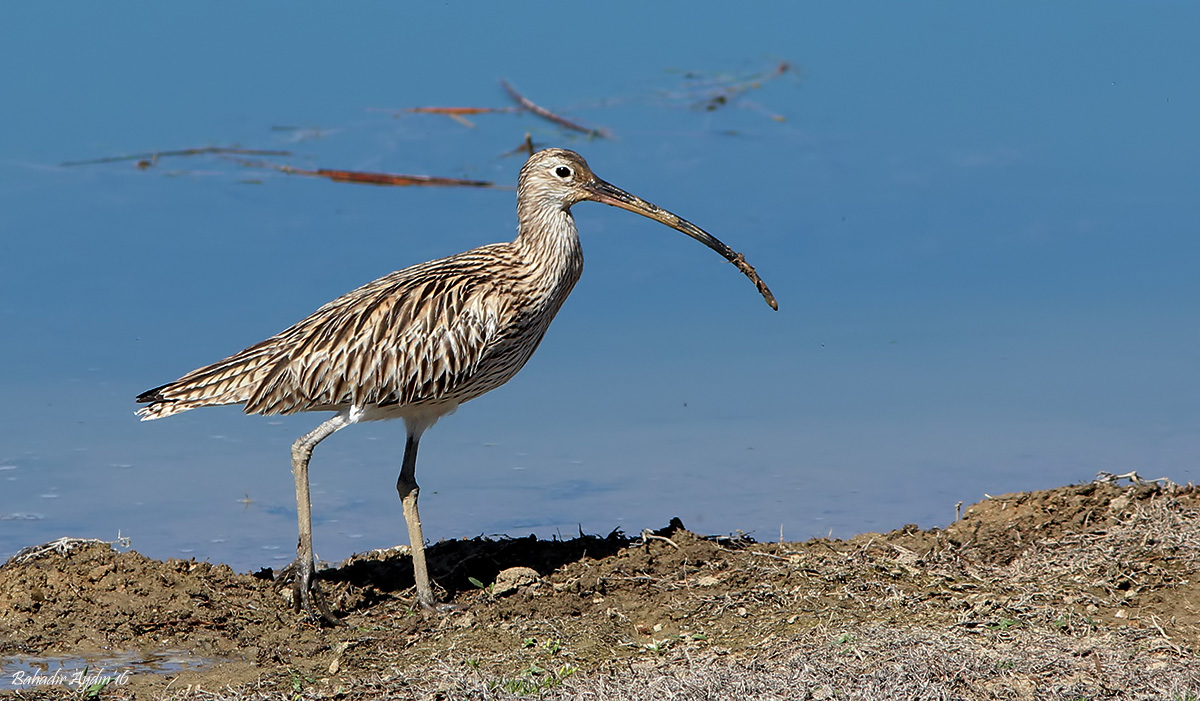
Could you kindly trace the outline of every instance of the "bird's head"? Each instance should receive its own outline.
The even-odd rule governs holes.
[[[536,152],[527,161],[521,171],[518,181],[518,200],[539,207],[551,207],[565,211],[578,202],[593,198],[590,193],[596,182],[600,182],[581,155],[569,150],[553,148]]]
[[[771,308],[778,308],[771,292],[744,258],[719,240],[688,221],[647,201],[641,199],[597,177],[582,156],[570,150],[553,148],[534,153],[523,167],[518,179],[518,207],[522,209],[522,218],[537,222],[543,214],[553,211],[568,212],[571,206],[585,200],[599,202],[630,211],[662,223],[701,242],[734,264],[752,280]]]

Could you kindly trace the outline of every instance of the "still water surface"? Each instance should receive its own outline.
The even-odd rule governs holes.
[[[238,18],[185,6],[78,6],[66,15],[32,5],[4,8],[0,64],[27,67],[8,76],[0,191],[0,556],[64,535],[115,539],[119,531],[148,556],[209,559],[245,569],[282,564],[294,556],[295,514],[287,447],[323,417],[247,418],[236,408],[206,409],[143,425],[134,418],[133,396],[281,330],[335,296],[397,268],[510,237],[515,229],[514,192],[504,189],[374,188],[292,176],[211,156],[68,167],[60,163],[156,150],[235,145],[291,151],[290,165],[481,178],[511,187],[522,159],[506,155],[524,139],[580,150],[601,177],[690,219],[744,253],[777,293],[781,311],[773,313],[731,265],[677,232],[618,210],[588,203],[575,208],[587,260],[585,275],[529,366],[511,384],[463,407],[425,435],[419,471],[426,536],[433,540],[490,533],[549,536],[662,526],[674,515],[699,532],[792,538],[948,522],[957,501],[1090,479],[1099,469],[1194,481],[1200,452],[1200,258],[1199,151],[1194,5],[1162,5],[1154,15],[1118,5],[877,6],[867,15],[830,6],[762,5],[750,16],[688,3],[686,31],[661,31],[681,20],[682,5],[657,4],[638,20],[558,3],[544,15],[516,15],[488,4],[422,9],[364,3],[332,9],[301,3],[241,9]],[[405,437],[399,422],[354,426],[321,445],[312,464],[316,551],[327,561],[405,540],[394,484]],[[544,106],[612,131],[614,139],[587,139],[523,113],[472,115],[471,127],[439,115],[399,114],[407,106],[507,106],[502,77]],[[709,111],[714,88],[748,87]],[[785,60],[795,69],[751,89]]]

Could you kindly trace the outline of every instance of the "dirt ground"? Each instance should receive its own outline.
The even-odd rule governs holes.
[[[68,541],[23,551],[0,569],[0,668],[4,682],[23,675],[3,696],[33,699],[505,699],[518,698],[659,699],[1200,699],[1200,492],[1190,486],[1118,485],[1108,482],[992,497],[964,510],[962,519],[941,530],[906,529],[839,540],[775,543],[697,536],[677,521],[646,538],[613,533],[564,541],[479,539],[438,543],[428,550],[433,576],[454,608],[433,614],[414,609],[411,566],[405,548],[363,555],[322,573],[322,590],[347,626],[320,626],[295,613],[269,579],[271,573],[237,574],[225,565],[179,560],[157,561],[101,543]],[[32,685],[28,656],[81,655],[103,669],[93,683]],[[38,674],[51,678],[57,664],[82,668],[77,659],[45,665]]]

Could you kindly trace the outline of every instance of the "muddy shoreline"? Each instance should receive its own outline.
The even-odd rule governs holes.
[[[321,587],[347,626],[318,626],[293,611],[265,572],[238,574],[225,565],[187,560],[158,561],[98,543],[65,544],[13,559],[0,570],[0,647],[6,696],[33,699],[84,698],[85,685],[31,683],[32,674],[51,675],[52,661],[38,671],[27,659],[64,655],[63,674],[78,671],[81,657],[112,662],[109,683],[91,683],[92,699],[719,698],[734,694],[764,698],[1196,698],[1200,693],[1200,496],[1191,486],[1092,484],[989,498],[964,510],[962,519],[941,529],[906,527],[889,533],[782,544],[699,536],[676,521],[647,538],[616,533],[565,540],[481,539],[441,542],[428,549],[433,575],[453,609],[431,614],[414,607],[411,566],[404,547],[361,555],[321,574]]]

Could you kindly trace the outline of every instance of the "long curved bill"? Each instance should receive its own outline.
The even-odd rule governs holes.
[[[592,200],[627,210],[657,221],[681,232],[699,241],[718,253],[734,265],[755,284],[757,289],[771,308],[777,310],[778,306],[773,294],[751,265],[745,259],[743,255],[734,251],[724,243],[688,221],[647,201],[641,199],[599,178],[596,178],[585,186]]]

